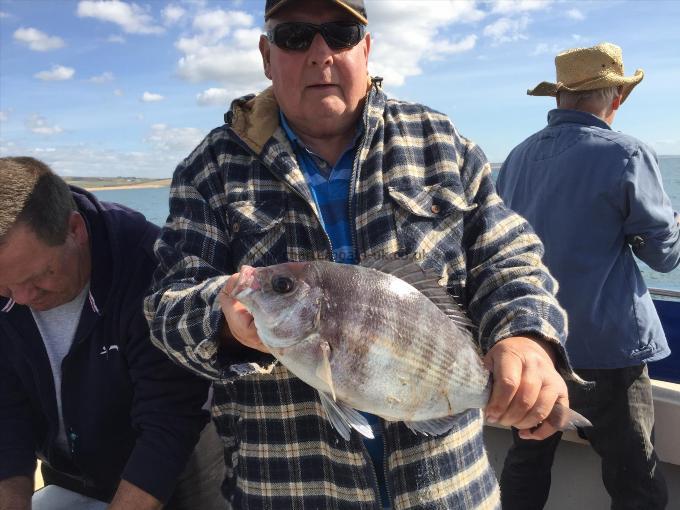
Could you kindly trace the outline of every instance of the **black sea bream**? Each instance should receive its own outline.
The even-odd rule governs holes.
[[[323,405],[330,420],[343,437],[349,438],[351,427],[371,438],[372,433],[365,418],[355,410],[367,412],[391,421],[404,421],[412,430],[431,435],[443,434],[453,426],[452,416],[471,408],[483,408],[487,403],[492,385],[489,371],[484,367],[471,330],[472,325],[467,317],[437,280],[424,273],[415,263],[398,260],[373,262],[371,267],[340,264],[323,261],[287,263],[261,268],[241,267],[239,280],[232,296],[245,305],[253,317],[260,338],[278,360],[300,379],[318,390]],[[577,414],[559,405],[559,423],[564,428]]]

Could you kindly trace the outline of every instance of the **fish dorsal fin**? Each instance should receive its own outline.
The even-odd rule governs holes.
[[[414,262],[413,258],[367,258],[362,261],[360,265],[398,278],[411,285],[428,298],[445,314],[456,324],[468,328],[475,328],[475,326],[461,307],[439,282],[439,277],[434,272],[424,269]]]
[[[351,428],[353,428],[363,436],[370,439],[374,438],[373,432],[366,418],[353,408],[339,401],[333,400],[331,396],[323,392],[319,392],[320,400],[328,418],[332,425],[345,440],[349,440]]]
[[[455,416],[448,416],[446,417],[423,421],[418,421],[404,422],[407,427],[414,432],[423,434],[429,436],[437,436],[446,433],[452,429],[455,423]]]

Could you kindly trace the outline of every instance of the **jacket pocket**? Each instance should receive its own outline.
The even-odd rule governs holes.
[[[439,218],[456,212],[463,213],[473,210],[476,206],[467,204],[464,198],[440,184],[436,184],[431,186],[425,186],[418,189],[414,189],[410,187],[399,188],[394,186],[388,186],[388,192],[392,199],[401,207],[413,215],[425,218]]]
[[[245,264],[255,266],[271,265],[285,260],[286,250],[285,206],[284,201],[264,201],[260,202],[248,201],[237,201],[227,205],[228,222],[230,231],[231,251],[234,266],[238,268]]]
[[[459,256],[461,252],[461,241],[463,233],[463,216],[477,206],[468,204],[463,196],[440,184],[430,186],[418,187],[411,186],[405,187],[388,186],[387,190],[391,199],[396,205],[394,214],[400,250],[407,254],[413,254],[423,258],[435,255],[440,261],[451,260],[450,256]]]

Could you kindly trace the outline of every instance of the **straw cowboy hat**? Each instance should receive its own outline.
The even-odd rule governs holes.
[[[542,82],[534,88],[526,91],[528,95],[539,96],[555,96],[558,91],[563,90],[572,92],[619,86],[623,87],[621,104],[623,103],[631,91],[644,78],[644,72],[638,68],[633,76],[625,77],[624,72],[621,47],[605,42],[592,47],[569,49],[557,55],[555,61],[557,83]]]

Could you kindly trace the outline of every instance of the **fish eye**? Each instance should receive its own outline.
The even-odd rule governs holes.
[[[288,277],[284,276],[276,276],[271,279],[272,288],[275,292],[281,294],[285,294],[291,292],[294,288],[294,283],[292,279]]]

